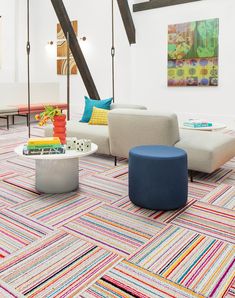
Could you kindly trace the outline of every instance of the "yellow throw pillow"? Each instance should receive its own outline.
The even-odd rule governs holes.
[[[92,115],[89,122],[87,122],[91,125],[108,125],[108,114],[109,110],[93,107]]]

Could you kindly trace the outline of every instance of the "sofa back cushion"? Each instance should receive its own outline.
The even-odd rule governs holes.
[[[136,146],[145,145],[167,145],[172,146],[179,141],[179,131],[178,122],[176,114],[170,113],[163,113],[145,110],[121,109],[115,109],[110,111],[108,117],[108,123],[110,142],[110,150],[112,155],[122,157],[128,157],[130,149]]]
[[[144,110],[148,109],[146,107],[142,105],[126,104],[116,103],[112,103],[110,107],[111,110],[116,109],[137,109]]]
[[[109,111],[105,109],[101,109],[99,108],[93,107],[93,110],[92,115],[88,123],[90,125],[108,125],[108,115]]]
[[[87,123],[89,122],[92,115],[93,107],[95,107],[103,109],[110,110],[110,106],[112,101],[112,98],[105,99],[103,100],[99,100],[91,99],[86,96],[85,97],[85,106],[82,118],[80,121],[80,122]]]

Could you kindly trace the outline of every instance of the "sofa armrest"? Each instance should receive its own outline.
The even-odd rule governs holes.
[[[108,113],[108,121],[110,144],[110,150],[112,155],[122,157],[128,157],[129,151],[132,147],[143,145],[168,145],[172,146],[179,141],[179,132],[177,116],[175,114],[154,112],[152,111],[141,110],[125,109],[114,109]]]

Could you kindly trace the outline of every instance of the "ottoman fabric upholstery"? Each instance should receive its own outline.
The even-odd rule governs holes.
[[[130,150],[129,157],[129,195],[130,199],[134,204],[148,209],[161,210],[173,210],[184,206],[187,202],[188,188],[187,154],[184,150],[173,147],[165,146],[139,146]]]

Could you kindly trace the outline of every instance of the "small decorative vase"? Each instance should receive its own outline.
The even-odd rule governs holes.
[[[61,144],[66,144],[66,115],[62,114],[61,116],[54,116],[53,127],[54,125],[53,132],[53,137],[59,137],[61,142]]]

